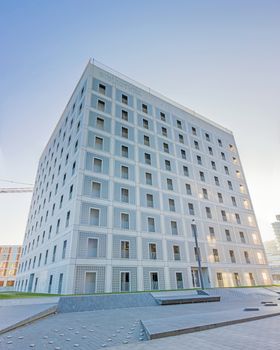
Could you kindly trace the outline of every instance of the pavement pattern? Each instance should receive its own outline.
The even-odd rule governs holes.
[[[241,349],[241,347],[231,347],[230,339],[225,335],[228,330],[234,327],[241,331],[240,336],[238,332],[233,329],[229,336],[235,338],[237,344],[242,344],[242,349],[252,349],[245,341],[251,344],[255,335],[261,343],[275,327],[261,333],[263,326],[251,327],[252,323],[268,325],[274,324],[276,319],[279,323],[279,317],[273,317],[268,319],[215,329],[210,331],[206,331],[156,340],[148,342],[140,321],[151,319],[168,318],[172,316],[189,315],[190,319],[195,315],[205,322],[206,316],[220,311],[241,310],[245,307],[252,306],[260,306],[262,301],[277,301],[279,296],[276,292],[264,289],[260,290],[237,290],[233,289],[223,290],[211,290],[212,295],[221,295],[221,302],[162,306],[153,306],[92,311],[88,312],[60,313],[53,315],[0,336],[0,350],[28,350],[32,349],[67,350],[74,349],[95,350],[109,347],[113,350],[117,345],[127,349],[151,349],[153,343],[153,349],[166,349],[180,349],[186,348],[191,349],[216,349]],[[280,334],[278,329],[277,337],[272,339],[268,339],[268,344],[272,346],[275,338],[279,350]],[[255,349],[277,349],[274,347],[257,347],[255,342]],[[181,337],[191,337],[184,341]],[[246,336],[246,328],[250,337]],[[209,339],[204,334],[209,334]],[[241,343],[239,337],[243,339]],[[263,335],[263,339],[259,339]]]

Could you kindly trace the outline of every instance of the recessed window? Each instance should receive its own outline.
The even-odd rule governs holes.
[[[216,170],[216,163],[213,161],[211,161],[211,165],[213,170]]]
[[[98,198],[100,198],[101,194],[101,184],[97,182],[92,182],[92,193],[93,197]]]
[[[121,258],[123,258],[128,259],[129,257],[129,243],[131,242],[127,241],[121,241]]]
[[[221,152],[221,158],[224,160],[226,160],[225,153],[223,152]]]
[[[162,121],[166,121],[166,117],[165,113],[161,112],[160,113],[160,117]]]
[[[144,155],[145,161],[146,164],[151,165],[151,155],[149,153],[145,153]]]
[[[145,129],[149,129],[149,124],[148,120],[144,119],[143,120],[143,126]]]
[[[233,196],[231,196],[232,204],[233,206],[237,206],[236,198]]]
[[[162,132],[162,135],[166,137],[168,136],[167,131],[168,130],[164,127],[161,128]]]
[[[219,262],[219,257],[218,250],[217,249],[213,249],[213,254],[214,262]]]
[[[182,159],[186,159],[186,151],[182,149],[181,150],[181,155]]]
[[[105,110],[105,102],[101,100],[98,100],[97,106],[98,110],[104,112]]]
[[[219,178],[216,176],[214,176],[214,179],[216,186],[220,186]]]
[[[218,139],[218,144],[221,148],[223,146],[222,143],[221,139]]]
[[[99,84],[99,93],[105,95],[106,91],[106,86],[102,84]]]
[[[235,216],[237,224],[241,224],[241,222],[240,215],[237,213],[235,213]]]
[[[144,113],[148,113],[148,106],[146,104],[142,104],[142,112]]]
[[[121,166],[121,177],[124,179],[128,179],[129,175],[129,168],[126,166]]]
[[[157,259],[157,251],[156,244],[154,243],[149,243],[149,258],[152,259]]]
[[[229,250],[229,253],[231,260],[232,263],[236,263],[236,260],[235,255],[233,250]]]
[[[99,218],[100,214],[99,209],[91,208],[90,211],[90,225],[100,226],[99,225]]]
[[[189,171],[187,166],[183,166],[183,170],[184,176],[190,177],[189,176]]]
[[[102,160],[97,158],[94,158],[93,167],[93,171],[97,173],[101,173],[102,171]]]
[[[128,96],[124,94],[122,94],[122,103],[127,105],[128,103]]]
[[[205,133],[205,137],[206,141],[210,141],[210,135],[207,133]]]
[[[208,197],[208,193],[207,189],[203,188],[202,187],[203,197],[203,198],[208,200],[209,198]]]
[[[155,232],[155,221],[153,217],[148,217],[148,232]]]
[[[232,182],[231,181],[227,181],[229,190],[233,190]]]
[[[103,138],[97,137],[95,137],[95,148],[101,150],[103,149]]]
[[[245,244],[246,242],[244,234],[244,232],[239,232],[239,234],[241,242]]]
[[[230,232],[227,228],[225,231],[226,239],[227,241],[231,241],[231,239],[232,241]]]
[[[179,134],[179,141],[180,143],[184,143],[184,139],[183,135]]]
[[[122,137],[127,138],[128,138],[128,128],[124,127],[122,127]]]
[[[128,112],[126,110],[122,110],[121,115],[121,116],[123,120],[128,121]]]
[[[129,229],[129,214],[125,213],[121,213],[121,228],[124,229]]]
[[[171,221],[171,234],[174,235],[178,235],[178,233],[177,222],[175,221]]]
[[[175,203],[174,199],[170,199],[169,197],[168,201],[169,205],[169,210],[173,212],[175,212]]]
[[[198,141],[194,141],[194,145],[195,149],[199,150],[199,145]]]
[[[176,121],[177,127],[177,128],[182,129],[182,122],[179,120]]]
[[[171,171],[171,162],[169,160],[165,160],[165,168],[167,171]]]
[[[197,132],[195,127],[192,127],[192,133],[193,135],[197,135]]]
[[[194,205],[192,203],[188,203],[188,210],[190,215],[195,215],[194,209]]]
[[[217,192],[219,193],[217,193],[219,203],[223,203],[223,198],[222,193]]]
[[[247,264],[251,264],[250,263],[249,253],[246,251],[244,251],[244,257]]]
[[[163,148],[164,152],[169,153],[169,145],[167,143],[163,143]]]
[[[189,195],[192,195],[191,186],[190,184],[186,183],[185,185],[186,189],[186,193]]]
[[[173,184],[172,179],[167,178],[166,180],[167,182],[167,189],[173,191]]]
[[[225,173],[226,175],[230,175],[229,172],[229,170],[227,166],[224,166]]]
[[[129,190],[126,188],[121,188],[121,201],[125,203],[128,203],[129,201]]]
[[[97,117],[96,120],[96,127],[100,129],[104,129],[104,119],[99,117]]]
[[[225,210],[221,210],[221,212],[222,220],[226,222],[227,220],[227,216]]]
[[[153,208],[154,206],[153,199],[153,195],[151,194],[146,194],[146,203],[147,207]]]
[[[213,151],[212,147],[209,146],[208,149],[209,154],[212,155],[213,155]]]
[[[202,160],[201,156],[198,156],[197,154],[197,163],[200,165],[202,165]]]
[[[150,140],[149,136],[145,135],[144,136],[144,145],[149,146],[150,146]]]
[[[207,218],[211,219],[212,217],[211,208],[210,207],[206,207],[205,209]]]
[[[177,245],[173,245],[173,254],[174,260],[181,260],[180,251],[180,247]]]
[[[88,249],[87,256],[90,258],[96,258],[98,254],[98,239],[94,238],[89,238],[88,241]]]
[[[200,181],[205,182],[205,177],[204,172],[199,171],[201,172],[199,172],[200,177]]]
[[[121,153],[122,157],[128,158],[128,147],[123,145],[122,145],[121,149]]]

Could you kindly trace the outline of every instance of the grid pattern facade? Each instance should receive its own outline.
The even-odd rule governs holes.
[[[15,283],[17,270],[18,269],[19,261],[21,253],[21,246],[14,245],[10,246],[4,245],[6,246],[0,246],[0,287],[13,287]]]
[[[205,286],[224,286],[266,284],[271,282],[265,254],[233,134],[226,129],[112,72],[98,65],[89,62],[40,160],[27,226],[16,288],[22,290],[36,291],[69,293],[78,292],[117,291],[197,287],[197,254],[201,255]],[[198,235],[199,251],[195,250],[194,235],[194,224]],[[92,273],[101,268],[104,273]]]

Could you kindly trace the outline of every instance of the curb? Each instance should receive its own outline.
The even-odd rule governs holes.
[[[226,326],[232,325],[254,321],[271,317],[280,316],[280,312],[275,312],[275,313],[259,315],[259,316],[246,317],[244,318],[225,321],[218,322],[216,323],[212,323],[184,328],[156,333],[150,334],[149,332],[141,321],[142,326],[144,329],[148,339],[150,340],[163,338],[173,336],[197,332],[213,329]]]
[[[1,335],[10,331],[34,322],[38,320],[48,316],[56,313],[57,311],[57,305],[54,305],[36,314],[25,319],[20,321],[0,330],[0,335]]]

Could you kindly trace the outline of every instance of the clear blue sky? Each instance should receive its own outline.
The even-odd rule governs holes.
[[[40,154],[89,58],[93,57],[102,62],[233,130],[238,145],[262,235],[266,239],[272,238],[271,222],[275,214],[280,213],[280,66],[280,2],[268,0],[200,0],[157,0],[110,0],[66,0],[24,1],[0,0],[0,178],[33,183]],[[31,195],[27,194],[2,194],[0,198],[0,243],[22,243]],[[10,184],[0,182],[2,188]]]

